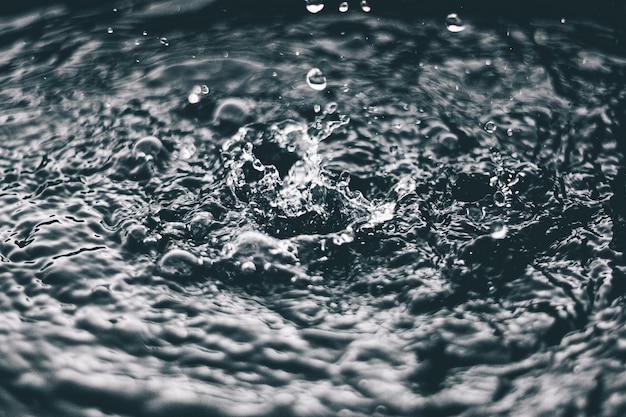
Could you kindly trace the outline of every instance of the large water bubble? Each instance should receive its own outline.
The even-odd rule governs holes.
[[[229,98],[222,101],[218,106],[215,112],[215,122],[224,125],[242,126],[246,121],[250,111],[248,105],[242,100],[234,98]]]
[[[148,136],[141,139],[135,143],[132,150],[132,154],[135,159],[140,159],[149,160],[156,159],[163,151],[163,146],[160,140],[153,136]]]
[[[163,256],[158,263],[158,270],[161,275],[171,278],[179,279],[192,277],[198,270],[202,263],[199,258],[187,251],[180,249],[172,249]]]

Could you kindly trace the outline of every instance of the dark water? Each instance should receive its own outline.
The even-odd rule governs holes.
[[[626,263],[622,254],[626,247],[626,46],[624,2],[603,2],[582,7],[535,2],[524,6],[393,3],[327,2],[319,13],[308,13],[305,2],[136,1],[15,4],[0,19],[0,416],[622,416],[626,411]]]

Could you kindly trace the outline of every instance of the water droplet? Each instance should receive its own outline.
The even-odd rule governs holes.
[[[153,136],[148,136],[141,139],[135,143],[132,150],[132,154],[135,159],[141,159],[150,160],[156,158],[162,150],[163,146],[160,140]]]
[[[319,68],[313,68],[307,73],[306,80],[308,85],[313,89],[317,91],[322,91],[326,88],[327,84],[326,78],[322,72]]]
[[[321,106],[319,104],[315,104],[314,107],[314,111],[315,113],[319,113],[321,110]]]
[[[566,19],[565,18],[561,18],[560,21],[561,24],[565,24],[566,23]]]
[[[513,129],[509,128],[506,133],[509,137],[513,135]]]
[[[209,94],[210,90],[208,86],[206,85],[202,85],[201,88],[201,93],[205,95]]]
[[[348,11],[349,9],[349,5],[347,1],[343,1],[339,6],[339,12],[344,13]]]
[[[307,11],[314,14],[319,13],[324,7],[324,3],[320,1],[316,0],[307,0],[306,3],[306,7]]]
[[[455,33],[463,31],[465,28],[464,24],[456,13],[452,13],[447,16],[446,15],[445,22],[446,28],[451,32]]]
[[[501,191],[496,191],[493,196],[494,202],[495,205],[499,207],[504,207],[506,204],[506,198],[505,194]]]
[[[371,11],[371,7],[368,3],[367,0],[362,0],[360,3],[361,9],[364,11],[362,12],[368,13]]]
[[[495,123],[492,121],[488,121],[484,126],[484,130],[489,133],[494,133],[497,127]]]
[[[108,35],[109,34],[112,34],[113,32],[113,28],[109,27],[107,30]]]
[[[170,44],[169,43],[168,39],[165,37],[161,37],[159,40],[161,44],[165,46],[165,47],[169,47]]]
[[[161,274],[173,278],[187,278],[193,275],[193,274],[201,263],[196,256],[184,250],[178,249],[171,250],[162,257],[158,264],[158,268]]]
[[[142,34],[143,36],[147,36],[148,34],[148,32],[147,31],[143,31]]]

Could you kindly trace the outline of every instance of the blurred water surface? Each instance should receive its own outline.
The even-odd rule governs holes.
[[[622,255],[626,246],[626,63],[623,3],[601,1],[596,8],[477,5],[356,2],[128,1],[112,2],[19,3],[0,18],[0,416],[547,416],[622,416],[626,411],[626,263]]]

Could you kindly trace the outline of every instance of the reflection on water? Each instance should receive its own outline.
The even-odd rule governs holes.
[[[624,285],[626,278],[626,172],[623,165],[626,116],[626,63],[621,6],[585,14],[574,8],[555,14],[535,8],[516,15],[494,5],[493,13],[484,13],[488,1],[474,10],[367,2],[272,2],[263,7],[241,1],[142,2],[128,1],[114,4],[15,5],[0,21],[0,136],[0,405],[0,416],[373,416],[506,415],[621,416],[626,408]]]

